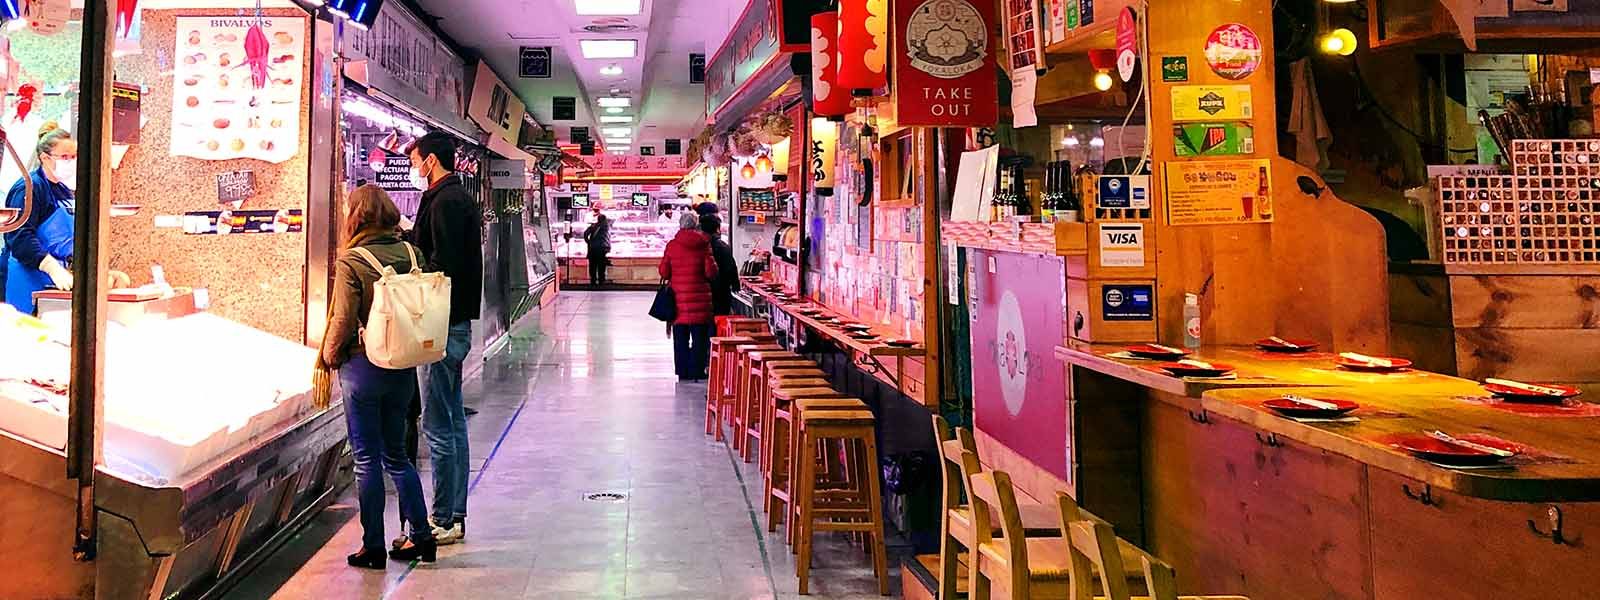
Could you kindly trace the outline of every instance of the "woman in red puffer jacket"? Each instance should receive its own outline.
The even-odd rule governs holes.
[[[698,218],[692,212],[680,218],[680,231],[668,244],[658,267],[661,277],[669,282],[674,295],[677,314],[670,333],[674,339],[675,370],[680,381],[700,381],[706,379],[709,356],[709,342],[714,322],[711,282],[717,272],[708,237],[698,229]]]

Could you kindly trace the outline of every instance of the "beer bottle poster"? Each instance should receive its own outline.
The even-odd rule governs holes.
[[[1269,159],[1169,162],[1165,168],[1168,223],[1172,226],[1265,223],[1273,221]]]

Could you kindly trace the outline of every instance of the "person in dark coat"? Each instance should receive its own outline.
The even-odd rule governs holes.
[[[661,277],[668,282],[674,295],[676,314],[671,330],[674,341],[675,370],[680,381],[697,381],[706,379],[709,359],[709,343],[714,321],[711,283],[717,274],[717,266],[712,255],[710,238],[699,229],[699,218],[692,214],[685,214],[680,217],[680,230],[667,246],[658,268]]]
[[[605,284],[605,275],[608,264],[608,254],[611,247],[610,222],[608,218],[604,213],[597,210],[595,221],[584,231],[583,236],[587,246],[587,255],[589,266],[590,285],[599,286]]]
[[[723,316],[732,314],[733,293],[738,281],[738,268],[731,247],[721,236],[721,218],[715,214],[700,216],[699,222],[700,230],[710,238],[712,255],[717,267],[717,273],[711,283],[713,312],[714,316]]]

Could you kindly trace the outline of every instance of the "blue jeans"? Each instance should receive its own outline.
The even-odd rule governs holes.
[[[465,517],[470,461],[466,418],[462,394],[463,363],[471,347],[471,322],[464,322],[450,326],[444,359],[419,369],[420,385],[423,396],[423,428],[430,450],[433,490],[433,520],[436,525],[447,528]]]
[[[375,366],[363,355],[357,355],[338,369],[344,395],[347,425],[357,479],[363,547],[383,552],[386,548],[384,536],[385,488],[382,475],[387,472],[396,487],[402,520],[410,525],[409,530],[414,541],[425,542],[433,537],[427,524],[427,511],[417,470],[407,459],[405,448],[406,411],[412,392],[411,383],[415,378],[415,369],[391,370]]]

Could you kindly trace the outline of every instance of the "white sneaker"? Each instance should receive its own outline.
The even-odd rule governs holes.
[[[410,539],[409,535],[406,531],[402,530],[399,536],[392,540],[391,545],[392,549],[398,550],[406,546]],[[441,531],[431,516],[427,518],[429,528],[435,532]]]
[[[458,521],[447,529],[436,526],[432,529],[436,544],[441,546],[454,544],[464,542],[465,534],[464,522]]]

